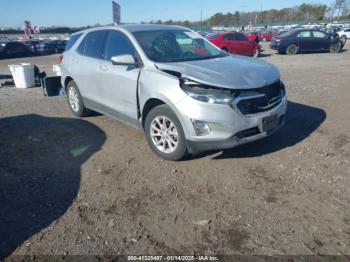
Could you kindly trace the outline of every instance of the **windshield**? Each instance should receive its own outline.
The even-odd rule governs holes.
[[[143,31],[132,33],[150,60],[157,62],[179,62],[209,59],[227,56],[228,54],[215,47],[202,37],[194,32],[178,29],[171,29],[167,30]]]

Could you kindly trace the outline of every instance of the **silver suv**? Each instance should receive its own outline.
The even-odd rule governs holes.
[[[160,157],[169,160],[181,160],[186,154],[214,150],[227,149],[268,136],[283,126],[287,107],[286,91],[278,69],[269,63],[257,59],[231,55],[219,49],[198,34],[183,27],[159,25],[127,25],[116,27],[102,27],[88,30],[74,34],[68,42],[61,66],[62,70],[62,84],[66,89],[69,104],[73,113],[80,117],[87,116],[91,110],[108,115],[123,122],[143,130],[151,148]]]

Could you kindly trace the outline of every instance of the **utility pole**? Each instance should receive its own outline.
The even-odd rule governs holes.
[[[201,11],[200,18],[201,16],[200,22],[201,20],[200,25],[200,31],[202,36],[203,22],[203,10],[201,7]]]

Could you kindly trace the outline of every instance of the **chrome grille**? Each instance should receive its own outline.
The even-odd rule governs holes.
[[[237,99],[237,106],[243,115],[255,114],[260,112],[264,112],[272,109],[276,107],[281,103],[285,93],[283,84],[279,81],[277,81],[270,85],[261,88],[245,90],[246,91],[241,91],[240,95]]]

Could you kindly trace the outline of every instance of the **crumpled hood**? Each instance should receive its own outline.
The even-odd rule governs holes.
[[[230,55],[230,56],[219,58],[186,62],[166,63],[156,63],[156,66],[161,70],[167,70],[181,73],[182,77],[186,77],[204,84],[231,89],[249,89],[262,87],[273,83],[280,78],[279,70],[273,65],[262,60],[253,58],[244,57],[242,56]]]

